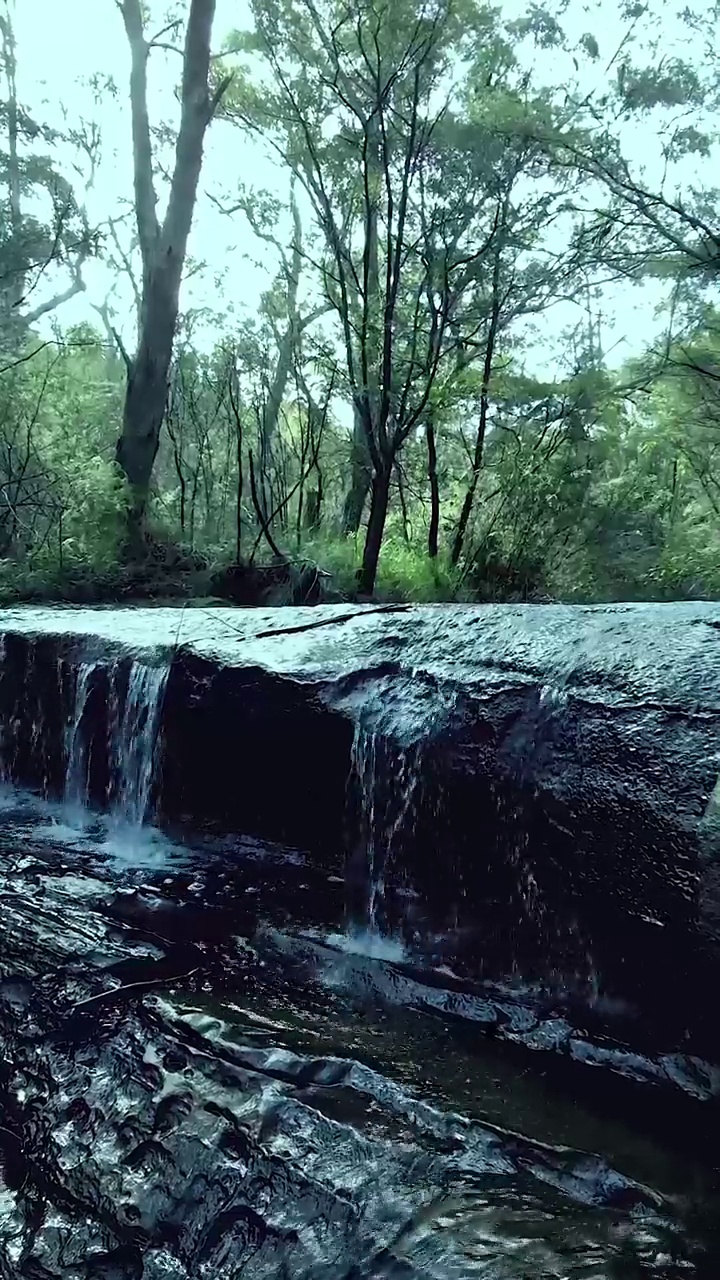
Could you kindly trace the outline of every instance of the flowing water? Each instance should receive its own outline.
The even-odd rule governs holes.
[[[102,694],[106,705],[101,720],[106,724],[108,773],[106,795],[109,809],[120,828],[140,828],[152,816],[153,794],[156,771],[156,757],[163,701],[169,670],[168,666],[153,666],[140,661],[103,663],[99,660],[86,660],[78,665],[75,684],[74,705],[67,724],[64,798],[68,807],[76,810],[76,819],[83,820],[83,811],[89,800],[90,786],[89,768],[92,745],[92,699]]]
[[[367,727],[357,730],[348,789],[348,880],[321,871],[305,853],[246,839],[160,831],[149,825],[166,670],[135,662],[126,670],[81,665],[67,735],[65,804],[49,802],[6,785],[0,808],[0,1044],[0,1277],[32,1280],[230,1280],[283,1277],[287,1280],[641,1280],[717,1276],[720,1240],[718,1171],[709,1104],[656,1092],[653,1084],[690,1070],[677,1056],[660,1063],[617,1052],[603,1039],[579,1038],[558,1005],[534,1011],[510,992],[462,981],[396,931],[397,901],[411,901],[414,888],[398,875],[402,841],[412,834],[420,796],[419,746],[397,749]],[[89,809],[93,698],[107,698],[109,781],[105,811]],[[518,850],[519,881],[529,890],[528,865]],[[582,1060],[607,1065],[592,1073]]]
[[[350,906],[350,930],[355,935],[374,940],[376,949],[393,934],[393,921],[387,894],[388,880],[395,868],[400,842],[412,841],[416,808],[422,783],[422,745],[396,746],[387,738],[358,722],[355,729],[348,786],[348,823],[349,833],[348,882],[357,886],[359,899]]]
[[[111,755],[113,774],[117,781],[115,812],[122,821],[133,826],[141,826],[150,815],[155,768],[155,751],[158,737],[163,698],[168,676],[168,667],[151,667],[135,660],[131,665],[125,699],[122,708],[116,692],[112,701],[113,714],[110,720]]]
[[[90,683],[99,665],[96,661],[81,663],[77,668],[75,699],[73,714],[68,726],[66,737],[66,770],[64,794],[69,806],[84,806],[88,799],[87,791],[88,785],[87,765],[88,744],[84,729],[83,719],[86,713]]]

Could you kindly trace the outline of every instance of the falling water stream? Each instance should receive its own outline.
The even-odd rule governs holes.
[[[350,802],[349,876],[355,878],[361,887],[359,903],[351,912],[350,926],[354,933],[373,939],[389,938],[393,931],[387,894],[388,880],[392,872],[401,873],[401,868],[394,865],[398,857],[400,843],[412,841],[416,805],[420,794],[422,773],[421,744],[400,746],[358,721],[353,740],[348,791]]]
[[[345,884],[301,852],[246,839],[153,830],[153,800],[167,667],[88,658],[79,665],[67,727],[64,804],[6,788],[0,812],[0,899],[3,905],[0,1001],[0,1275],[25,1280],[200,1280],[470,1280],[709,1280],[717,1275],[718,1191],[714,1160],[697,1156],[669,1105],[654,1122],[640,1106],[640,1059],[619,1079],[628,1093],[605,1091],[601,1071],[585,1089],[566,1054],[560,1083],[529,1065],[541,1044],[574,1034],[557,1009],[545,1017],[422,969],[397,938],[398,901],[413,893],[402,859],[422,802],[422,744],[398,746],[367,724],[356,728],[348,787],[348,858]],[[91,772],[96,751],[107,761],[106,825],[93,805]],[[518,849],[518,879],[530,889],[531,862]],[[120,824],[126,833],[121,857],[108,832]],[[527,911],[541,910],[531,893]]]
[[[156,755],[163,701],[169,670],[168,666],[153,666],[138,660],[105,664],[98,660],[88,660],[78,664],[73,709],[68,722],[66,737],[66,763],[64,797],[67,804],[81,810],[88,804],[90,792],[89,763],[92,728],[91,699],[98,693],[93,684],[98,676],[104,677],[105,701],[102,718],[106,726],[106,745],[108,768],[107,803],[116,825],[139,829],[151,818],[156,765]]]
[[[168,667],[153,667],[134,661],[131,666],[125,700],[121,712],[117,695],[112,700],[113,714],[109,727],[113,776],[117,779],[115,810],[122,821],[133,826],[141,826],[150,816],[156,759],[155,753],[159,730],[163,698],[168,676]]]
[[[88,799],[88,743],[84,731],[83,719],[87,710],[88,694],[92,678],[99,665],[95,660],[80,663],[77,670],[74,706],[66,736],[66,766],[64,796],[67,803],[71,806],[84,806]]]

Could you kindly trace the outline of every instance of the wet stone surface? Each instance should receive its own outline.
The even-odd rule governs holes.
[[[286,1277],[290,1280],[491,1277],[495,1280],[711,1277],[717,1275],[717,1187],[711,1152],[703,1161],[667,1146],[671,1133],[640,1131],[627,1104],[625,1119],[608,1117],[533,1080],[530,1049],[515,1040],[566,1035],[562,1010],[526,1011],[512,995],[471,988],[378,942],[374,957],[336,932],[344,888],[297,852],[240,840],[174,845],[158,833],[109,830],[100,817],[73,826],[65,813],[10,792],[0,813],[0,1278],[30,1280],[225,1280]],[[680,1090],[689,1109],[678,1129],[711,1124],[707,1107]],[[494,1045],[471,1038],[476,1023],[485,1037],[490,1022],[500,1031]]]
[[[415,607],[391,612],[330,606],[316,610],[28,609],[0,613],[0,767],[7,778],[56,794],[147,817],[157,799],[163,821],[238,832],[311,850],[314,870],[346,879],[355,915],[412,943],[418,933],[439,938],[446,964],[481,983],[520,976],[528,983],[570,985],[634,1016],[633,1052],[667,1057],[665,1076],[686,1075],[683,1059],[720,1063],[720,1027],[710,995],[720,985],[720,811],[713,800],[720,771],[720,605]],[[135,749],[158,728],[154,796]],[[551,1033],[575,1053],[568,1031],[558,1026]],[[713,1089],[690,1062],[701,1092]]]

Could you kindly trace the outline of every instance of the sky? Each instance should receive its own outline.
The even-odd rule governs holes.
[[[16,0],[15,24],[18,49],[20,94],[40,119],[75,124],[82,118],[96,118],[102,130],[103,154],[94,189],[86,196],[90,219],[101,220],[132,198],[132,163],[128,96],[129,54],[121,17],[113,0]],[[263,149],[232,126],[218,121],[210,128],[189,250],[192,258],[206,260],[208,270],[191,278],[183,287],[182,305],[226,311],[236,319],[254,311],[275,265],[240,215],[229,219],[216,208],[211,197],[232,196],[239,180],[286,195],[288,178],[266,159]],[[654,312],[663,295],[658,286],[643,288],[612,286],[602,299],[604,346],[613,365],[640,352],[662,324]],[[614,53],[624,30],[612,3],[593,4],[570,0],[575,32],[593,31],[601,45],[601,66]],[[153,122],[176,117],[174,90],[180,58],[159,52],[152,57],[149,107]],[[111,282],[106,267],[91,262],[86,270],[87,292],[62,307],[63,325],[89,319],[98,323],[91,304],[103,302]],[[570,303],[559,305],[543,322],[547,333],[540,335],[528,364],[537,371],[555,359],[546,336],[580,320],[579,308]],[[216,48],[230,30],[250,25],[247,0],[218,0],[215,25]],[[647,125],[628,131],[627,146],[632,160],[646,161],[651,152]],[[99,103],[94,103],[86,80],[94,72],[114,78],[119,94],[104,93]],[[130,290],[118,294],[119,326],[127,340],[132,341]],[[557,74],[557,53],[537,52],[539,71],[547,61],[548,73]],[[685,29],[668,16],[668,38],[686,39]],[[516,0],[506,0],[502,8],[512,16],[526,8]],[[166,5],[153,3],[159,28]],[[213,325],[206,326],[205,339],[211,344]]]
[[[40,120],[75,127],[81,119],[99,121],[102,134],[102,156],[94,188],[85,199],[91,223],[127,207],[133,188],[128,86],[130,59],[122,18],[112,0],[16,0],[15,25],[21,95]],[[266,247],[259,245],[243,219],[224,217],[211,200],[236,193],[238,176],[284,195],[288,182],[264,160],[257,147],[232,126],[217,122],[206,136],[205,156],[189,250],[190,257],[206,261],[209,269],[183,287],[183,304],[241,313],[244,307],[254,310],[269,281]],[[153,125],[178,118],[174,92],[180,61],[178,56],[158,50],[151,59],[149,85],[150,118]],[[91,305],[103,303],[112,279],[102,264],[90,261],[84,271],[88,291],[62,306],[62,324],[88,320],[98,324]],[[250,23],[245,0],[218,0],[215,25],[218,46],[226,32]],[[113,78],[118,88],[117,97],[105,92],[97,104],[87,81],[95,73]],[[132,333],[130,289],[122,289],[121,328],[124,337]],[[160,29],[166,5],[162,3],[154,6]],[[266,266],[254,265],[259,258]]]

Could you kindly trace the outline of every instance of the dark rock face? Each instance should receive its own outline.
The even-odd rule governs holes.
[[[325,576],[315,564],[308,563],[297,566],[284,561],[277,561],[267,565],[233,564],[216,573],[210,578],[209,585],[212,594],[220,600],[243,606],[274,605],[315,605],[327,598]]]
[[[163,718],[160,799],[161,810],[169,819],[181,816],[196,825],[209,823],[225,830],[241,830],[305,848],[311,847],[341,869],[345,794],[353,732],[350,721],[331,709],[315,687],[283,678],[259,667],[224,667],[192,654],[183,654],[171,669]]]
[[[413,608],[394,612],[340,608],[273,610],[20,611],[0,616],[6,651],[0,690],[6,771],[35,785],[58,790],[72,699],[72,672],[90,651],[104,660],[170,662],[162,725],[160,808],[165,817],[214,824],[309,848],[321,864],[347,878],[352,904],[464,972],[495,979],[512,973],[531,981],[556,980],[642,1016],[643,1033],[668,1049],[687,1047],[720,1060],[720,1032],[707,1011],[707,992],[720,978],[720,849],[711,798],[720,770],[720,606],[682,606]],[[98,691],[94,740],[103,741],[103,696]],[[97,745],[95,794],[103,790],[102,750]]]

